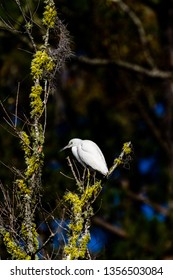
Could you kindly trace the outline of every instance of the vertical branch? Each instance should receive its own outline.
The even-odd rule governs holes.
[[[91,217],[94,215],[92,205],[95,200],[98,196],[102,188],[100,180],[93,185],[91,183],[84,188],[79,187],[80,191],[79,193],[75,193],[69,192],[65,194],[64,199],[66,203],[68,202],[71,208],[70,220],[69,229],[69,235],[68,242],[64,249],[64,259],[76,260],[79,259],[86,259],[88,254],[87,245],[90,239],[90,234],[89,230]]]
[[[8,230],[8,226],[4,227],[4,223],[0,221],[2,225],[2,227],[0,231],[3,236],[4,242],[8,251],[14,259],[33,259],[37,258],[36,254],[38,251],[38,234],[36,230],[36,226],[34,222],[35,218],[35,213],[40,195],[42,176],[42,171],[44,160],[44,154],[43,150],[46,126],[46,121],[47,103],[50,92],[52,88],[52,82],[57,71],[63,66],[66,59],[71,55],[68,34],[66,31],[62,37],[62,27],[58,32],[58,27],[63,25],[57,17],[57,13],[54,2],[53,0],[44,0],[45,5],[42,22],[45,30],[45,34],[43,37],[43,44],[38,48],[31,33],[31,26],[25,13],[21,5],[20,0],[15,0],[18,6],[25,22],[25,27],[30,40],[31,41],[35,52],[31,64],[31,74],[33,83],[29,97],[30,97],[30,118],[28,122],[30,126],[30,133],[23,131],[17,131],[16,122],[14,126],[14,130],[17,134],[20,140],[22,149],[24,152],[24,156],[26,168],[21,177],[15,181],[15,185],[17,192],[16,197],[18,196],[20,200],[19,206],[20,212],[20,221],[13,231]],[[56,36],[57,46],[50,52],[49,40],[50,32],[61,33],[60,37]],[[42,122],[42,117],[45,113],[44,124]],[[19,245],[21,240],[23,241],[23,246]],[[56,25],[58,21],[60,25]],[[18,237],[17,231],[20,233]],[[64,27],[63,31],[67,30]]]
[[[44,90],[47,96],[47,87],[43,88],[41,84],[44,79],[48,82],[51,72],[53,72],[55,65],[52,58],[48,54],[47,48],[48,44],[49,32],[50,28],[54,28],[55,20],[57,15],[55,7],[54,2],[50,0],[51,1],[45,1],[45,10],[43,14],[43,23],[46,28],[46,37],[43,45],[41,50],[36,51],[33,59],[31,65],[31,73],[34,85],[32,86],[30,95],[31,117],[31,134],[28,140],[31,146],[29,151],[24,142],[23,144],[25,155],[25,160],[27,165],[27,169],[25,173],[25,181],[22,182],[27,186],[28,192],[23,195],[24,209],[24,214],[22,228],[22,233],[24,237],[26,251],[32,258],[35,252],[38,248],[37,235],[35,228],[35,224],[33,223],[34,217],[33,206],[37,203],[38,197],[41,187],[41,174],[43,163],[44,154],[43,153],[44,137],[44,133],[41,121],[41,117],[44,109],[44,104],[42,98],[42,94]],[[33,41],[29,30],[28,28],[28,33],[31,40]]]
[[[87,245],[90,239],[90,233],[89,229],[90,229],[91,218],[94,214],[93,208],[93,204],[99,195],[102,189],[102,181],[95,181],[93,184],[93,178],[88,169],[88,175],[86,179],[84,177],[83,181],[79,181],[72,164],[68,157],[68,162],[76,182],[77,187],[77,191],[75,193],[67,192],[64,197],[65,202],[69,204],[69,209],[71,209],[70,218],[68,243],[66,245],[64,249],[64,259],[76,260],[77,259],[85,259],[89,258],[88,250]],[[130,155],[132,151],[132,147],[131,142],[126,142],[128,143],[124,143],[122,150],[118,158],[115,159],[113,165],[110,169],[107,176],[108,178],[118,166],[122,164],[127,165],[131,159]]]

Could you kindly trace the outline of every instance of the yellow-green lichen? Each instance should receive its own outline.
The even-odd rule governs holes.
[[[72,204],[73,210],[74,215],[76,215],[82,211],[82,206],[83,206],[82,202],[77,194],[71,193],[73,192],[69,192],[65,194],[64,197],[65,201],[69,201],[70,204]]]
[[[124,142],[123,149],[123,150],[126,155],[131,153],[132,152],[132,148],[131,143],[127,142],[125,144]]]
[[[21,194],[30,194],[31,192],[31,191],[27,186],[23,179],[17,179],[16,182],[17,185]]]
[[[32,223],[31,229],[30,227],[28,231],[28,225],[27,225],[24,223],[23,223],[21,228],[21,232],[23,240],[27,240],[28,238],[28,234],[31,235],[32,233],[32,244],[36,252],[37,248],[38,250],[39,245],[38,238],[38,234],[36,230],[36,224],[34,223]]]
[[[25,26],[26,29],[28,30],[32,30],[33,24],[32,22],[27,22]]]
[[[79,237],[79,235],[73,235],[69,240],[69,244],[64,247],[64,252],[68,257],[70,260],[81,259],[85,258],[87,250],[87,245],[90,240],[90,236],[89,232],[87,233],[82,235],[82,237]]]
[[[80,197],[78,195],[71,192],[66,193],[64,196],[65,201],[69,201],[73,206],[74,215],[76,215],[80,212],[81,212],[83,206],[88,203],[88,201],[92,198],[96,197],[101,190],[102,189],[101,182],[100,180],[93,185],[91,186],[87,186],[83,193]]]
[[[80,247],[79,254],[80,252],[79,256],[80,258],[84,258],[86,254],[86,252],[87,246],[90,240],[90,234],[88,233],[84,235],[83,235],[80,240]]]
[[[31,98],[36,99],[36,98],[41,96],[43,90],[41,85],[39,84],[37,84],[31,87],[30,99]]]
[[[48,73],[52,72],[55,66],[55,64],[53,60],[48,54],[46,51],[47,50],[40,50],[36,52],[33,59],[32,58],[31,67],[31,74],[33,78],[34,79],[36,80],[42,78],[44,73]]]
[[[11,254],[12,258],[18,260],[30,260],[31,258],[30,256],[26,254],[22,248],[17,244],[16,243],[13,239],[9,232],[4,232],[3,235],[3,240],[9,254]]]
[[[39,247],[38,234],[36,230],[36,224],[33,223],[32,225],[32,229],[31,229],[33,236],[33,244],[35,249],[37,250]]]
[[[115,158],[117,159],[114,159],[114,164],[119,165],[121,165],[123,162],[123,160],[119,158]]]
[[[36,174],[38,170],[40,165],[40,161],[38,157],[34,155],[32,156],[29,158],[28,157],[26,164],[27,162],[27,170],[25,171],[25,175],[27,178],[31,177],[34,173]]]
[[[87,186],[87,187],[84,192],[81,198],[82,205],[83,205],[89,201],[89,199],[96,197],[97,197],[97,196],[101,190],[102,189],[101,182],[102,181],[97,181],[99,182],[95,182],[95,184],[91,186]]]
[[[43,103],[41,98],[40,97],[36,97],[38,98],[32,99],[32,101],[30,103],[32,109],[31,112],[31,117],[37,116],[38,117],[42,115],[43,109]]]
[[[19,135],[21,140],[21,144],[23,149],[25,153],[25,157],[29,157],[31,153],[30,144],[30,139],[26,132],[22,131],[21,131]]]
[[[33,146],[33,152],[37,154],[37,155],[41,155],[39,154],[41,153],[43,157],[42,151],[43,153],[42,146],[44,143],[44,139],[45,141],[44,135],[43,128],[41,123],[38,123],[37,128],[37,133],[34,126],[31,127],[31,135],[32,139],[34,139],[36,144],[38,145]]]
[[[81,190],[79,195],[75,193],[69,192],[65,194],[64,198],[71,206],[71,221],[69,225],[69,230],[70,230],[68,242],[64,249],[64,253],[67,259],[81,259],[85,257],[86,255],[87,249],[87,245],[90,239],[89,229],[89,220],[93,214],[93,210],[91,205],[96,198],[100,192],[102,188],[101,184],[101,180],[94,183],[96,184],[90,186],[88,182],[86,187],[82,190],[84,191],[82,193]]]
[[[43,14],[43,20],[42,20],[44,25],[48,28],[54,28],[57,16],[57,12],[55,6],[54,1],[50,0],[43,1],[48,5],[45,6],[45,10]]]
[[[70,246],[68,245],[64,247],[64,252],[68,257],[68,259],[73,260],[78,259],[79,253],[79,251],[77,247],[75,246]]]
[[[73,231],[73,233],[76,232],[81,232],[83,227],[84,220],[81,218],[79,218],[77,222],[76,220],[76,223],[70,223],[69,225],[69,229]]]

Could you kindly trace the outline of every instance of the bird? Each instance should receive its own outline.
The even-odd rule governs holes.
[[[92,170],[97,171],[103,175],[106,176],[108,173],[108,169],[104,156],[102,152],[96,143],[90,140],[83,140],[78,138],[74,138],[69,141],[69,142],[65,147],[60,150],[61,151],[71,147],[72,153],[77,160],[83,167],[88,168]]]

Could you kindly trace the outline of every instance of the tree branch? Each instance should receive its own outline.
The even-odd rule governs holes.
[[[143,51],[147,62],[150,66],[150,67],[155,68],[155,64],[153,59],[148,48],[148,44],[146,35],[145,30],[142,23],[140,19],[136,14],[124,1],[120,0],[110,0],[115,3],[116,3],[123,12],[127,14],[132,21],[136,27],[137,28],[140,40],[143,47]]]
[[[138,74],[141,74],[148,77],[155,78],[164,79],[168,79],[172,78],[173,74],[171,71],[164,71],[156,68],[150,69],[144,67],[137,64],[130,63],[122,60],[114,60],[116,59],[108,60],[110,59],[92,58],[94,59],[87,57],[81,56],[75,59],[81,63],[93,66],[117,66],[124,69],[134,72]]]

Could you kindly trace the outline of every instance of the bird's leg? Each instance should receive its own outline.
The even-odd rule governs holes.
[[[85,166],[83,173],[83,177],[82,175],[83,182],[84,182],[86,174],[86,172],[87,168]]]
[[[87,167],[88,174],[87,175],[87,187],[91,186],[90,185],[90,171]]]
[[[88,169],[87,184],[89,186],[93,184],[95,184],[96,180],[96,171]]]
[[[95,184],[96,175],[96,171],[93,172],[93,176],[94,184]]]

